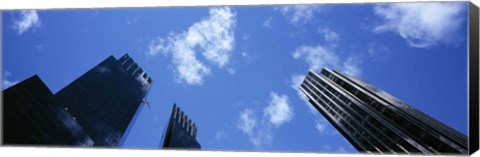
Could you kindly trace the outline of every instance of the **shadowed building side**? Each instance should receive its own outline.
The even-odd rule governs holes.
[[[146,94],[149,90],[151,86],[152,80],[143,69],[138,66],[126,53],[118,60],[111,56],[106,59],[55,94],[55,98],[59,104],[69,109],[68,112],[75,117],[78,122],[95,142],[95,146],[116,147]]]
[[[68,145],[116,147],[123,135],[142,101],[152,84],[152,80],[143,69],[138,66],[126,53],[118,60],[111,56],[106,59],[55,94],[53,94],[37,76],[32,77],[3,91],[4,105],[4,130],[3,134],[4,144]]]
[[[36,145],[65,146],[71,145],[82,146],[93,146],[93,141],[85,132],[75,120],[75,118],[70,115],[60,106],[55,101],[53,95],[49,89],[37,75],[35,75],[3,91],[3,144],[8,145]]]
[[[377,153],[413,153],[436,154],[464,154],[468,153],[467,142],[467,137],[463,134],[433,118],[383,91],[376,88],[364,82],[338,72],[323,68],[320,74],[310,71],[302,83],[300,89],[306,96],[307,100],[360,152]]]
[[[201,146],[196,139],[197,130],[196,126],[175,103],[173,106],[171,115],[168,124],[167,128],[164,132],[164,134],[161,142],[160,147],[164,148],[183,149],[201,149]]]

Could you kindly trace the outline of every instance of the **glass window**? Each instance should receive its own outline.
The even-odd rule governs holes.
[[[151,84],[152,82],[152,80],[149,76],[148,81],[148,83]]]
[[[424,138],[426,136],[426,132],[422,131],[419,136],[420,138]]]
[[[387,130],[386,127],[382,127],[381,130],[383,132],[385,132]]]

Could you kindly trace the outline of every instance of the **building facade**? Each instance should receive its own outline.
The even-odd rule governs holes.
[[[3,137],[3,144],[12,145],[41,145],[62,146],[66,145],[89,146],[93,146],[93,141],[85,132],[72,116],[68,114],[65,110],[58,105],[54,99],[54,95],[37,75],[35,75],[3,91]]]
[[[69,119],[70,121],[62,120],[69,125],[77,126],[87,135],[90,140],[89,145],[80,145],[84,146],[116,147],[123,135],[142,101],[151,87],[152,80],[143,69],[138,66],[127,53],[117,60],[112,55],[66,86],[55,94],[52,94],[44,84],[40,86],[26,85],[33,90],[43,90],[45,94],[39,95],[34,92],[23,93],[19,96],[36,103],[25,103],[25,101],[15,101],[18,97],[12,97],[6,93],[10,90],[24,90],[23,84],[27,83],[29,79],[9,88],[4,91],[4,113],[12,113],[14,117],[20,121],[30,122],[24,127],[31,127],[31,125],[44,125],[36,122],[40,121],[29,117],[29,115],[36,115],[38,110],[46,110],[46,106],[53,104],[55,109],[50,109],[43,114],[49,114],[58,116],[44,119],[50,122],[57,121],[64,119]],[[43,135],[55,133],[55,129],[43,132],[36,130],[26,130],[24,134],[36,134]],[[19,138],[10,132],[5,132],[3,138]],[[27,109],[34,107],[39,109],[37,110],[18,110],[17,106],[27,106]],[[30,139],[23,139],[24,143],[32,143]],[[79,145],[66,142],[64,145]],[[66,137],[58,139],[68,141]],[[10,129],[10,126],[5,126],[6,130]],[[46,143],[51,143],[51,142],[40,139]],[[36,101],[46,99],[49,101]],[[8,117],[4,120],[9,121]]]
[[[161,141],[160,147],[168,149],[172,148],[175,149],[199,149],[202,147],[196,139],[197,132],[197,128],[195,124],[188,117],[176,104],[174,104],[172,110],[169,121]]]
[[[127,53],[118,60],[111,56],[106,59],[55,94],[55,98],[59,104],[68,109],[68,111],[84,129],[94,141],[96,146],[105,146],[109,147],[117,145],[146,94],[150,88],[152,80],[143,69],[139,67]]]
[[[364,82],[338,72],[324,68],[319,74],[310,70],[301,85],[300,90],[306,95],[306,99],[360,152],[373,153],[412,153],[435,154],[464,154],[468,153],[468,140],[465,135],[429,116],[409,105],[383,91],[376,88]]]

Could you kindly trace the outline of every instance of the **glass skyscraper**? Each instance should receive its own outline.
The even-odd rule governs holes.
[[[468,153],[467,137],[463,134],[433,118],[383,91],[372,86],[362,81],[335,71],[324,68],[320,73],[309,71],[300,88],[310,103],[360,152],[375,153],[409,153],[442,154],[459,153],[464,154]]]
[[[93,141],[85,132],[75,119],[56,103],[54,96],[48,88],[38,76],[35,75],[3,91],[3,144],[12,145],[40,145],[63,146],[67,145],[88,146],[93,146]]]
[[[160,147],[170,149],[168,148],[179,149],[199,149],[202,147],[196,139],[197,132],[197,128],[195,124],[187,116],[176,104],[174,104],[172,110],[169,121],[166,128],[161,141]]]
[[[51,128],[52,125],[65,126],[74,137],[82,135],[85,135],[84,142],[78,142],[78,138],[72,140],[77,142],[64,142],[71,140],[69,138],[58,137],[61,145],[99,146],[104,147],[116,147],[128,126],[138,108],[151,86],[152,80],[143,69],[138,66],[127,53],[117,60],[112,55],[55,94],[52,94],[39,78],[35,76],[5,90],[4,95],[5,102],[4,103],[4,144],[37,144],[37,140],[44,144],[50,144],[59,143],[49,141],[51,135],[57,134],[56,129],[42,129],[44,130],[32,129],[26,130],[23,128]],[[35,135],[35,138],[23,138],[24,135]],[[57,116],[43,117],[38,114],[47,115],[55,115]],[[13,124],[20,121],[22,124]]]

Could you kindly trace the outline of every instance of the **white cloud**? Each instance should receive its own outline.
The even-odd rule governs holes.
[[[292,6],[287,6],[279,8],[279,9],[282,13],[284,17],[288,19],[290,23],[296,26],[309,23],[313,20],[315,12],[317,12],[319,11],[319,7],[318,6],[310,5],[294,5]]]
[[[5,89],[14,85],[18,83],[18,81],[12,81],[4,79],[2,82],[3,89]]]
[[[151,41],[149,47],[148,45],[149,52],[148,50],[147,55],[152,56],[154,56],[161,52],[161,53],[165,55],[170,51],[171,47],[170,43],[163,38],[159,37],[155,40],[153,40]],[[171,37],[169,37],[169,40],[172,40]]]
[[[249,48],[249,41],[251,37],[252,36],[248,34],[244,34],[241,39],[242,39],[242,43],[241,41],[239,45],[242,45],[240,46],[240,50],[238,51],[243,59],[246,63],[250,63],[251,62],[253,58],[248,54]]]
[[[356,76],[356,77],[360,76],[361,72],[361,70],[358,66],[359,64],[357,59],[353,57],[348,57],[346,61],[343,62],[342,68],[340,68],[341,71],[350,76]]]
[[[20,13],[20,17],[19,19],[14,21],[14,25],[13,28],[16,29],[18,34],[20,35],[29,30],[29,29],[33,29],[39,27],[40,27],[41,22],[36,10],[22,10]]]
[[[242,48],[242,50],[241,55],[243,59],[246,63],[250,63],[254,61],[256,58],[254,55],[251,55],[247,52],[248,48],[246,47],[244,48]]]
[[[347,56],[347,59],[343,59],[332,51],[336,48],[337,44],[340,39],[338,33],[326,27],[318,27],[317,32],[323,35],[326,46],[319,45],[315,46],[306,46],[306,45],[298,47],[292,54],[293,58],[296,59],[304,58],[308,65],[310,70],[317,72],[324,68],[328,68],[342,72],[355,77],[359,77],[361,73],[361,70],[358,66],[360,65],[360,61],[358,57],[354,57],[353,55]]]
[[[270,28],[271,30],[272,26],[272,22],[273,18],[272,17],[268,17],[263,23],[263,27]]]
[[[273,132],[271,127],[267,127],[265,126],[263,127],[259,127],[256,133],[250,136],[249,135],[249,139],[256,148],[260,148],[264,145],[270,145],[273,139]]]
[[[270,144],[273,139],[274,133],[274,129],[279,127],[283,124],[290,121],[293,117],[293,109],[288,103],[288,97],[285,95],[279,95],[275,92],[270,92],[271,98],[268,104],[263,110],[263,114],[262,119],[258,120],[252,109],[246,109],[240,112],[240,115],[236,125],[241,131],[247,135],[249,140],[256,148],[260,148],[264,145]]]
[[[368,48],[367,51],[370,55],[372,57],[377,56],[375,55],[386,53],[390,51],[389,48],[383,45],[380,45],[375,42],[368,44]]]
[[[256,117],[254,117],[253,112],[251,109],[245,109],[245,110],[241,112],[239,121],[237,126],[245,133],[249,135],[252,134],[253,134],[253,129],[256,125],[257,121]]]
[[[343,72],[349,75],[357,77],[361,74],[361,70],[358,66],[358,62],[355,57],[350,57],[346,60],[341,60],[339,56],[335,55],[334,53],[320,45],[315,46],[302,46],[297,48],[292,54],[294,59],[304,58],[308,65],[310,69],[317,72],[326,67],[332,69]]]
[[[225,131],[217,131],[215,135],[215,140],[219,141],[225,138],[226,136],[226,135]]]
[[[370,57],[374,60],[385,60],[391,52],[389,48],[383,45],[379,44],[375,43],[377,42],[373,42],[369,44],[368,43],[368,47],[367,51]]]
[[[305,75],[297,74],[295,74],[291,76],[291,87],[294,89],[299,89],[301,84],[305,78]]]
[[[178,34],[171,33],[165,38],[159,37],[155,40],[151,41],[147,55],[154,56],[160,53],[165,55],[172,54],[172,61],[176,69],[177,79],[178,82],[184,82],[188,84],[197,85],[203,84],[203,77],[210,74],[211,72],[210,68],[197,58],[197,54],[201,54],[210,63],[222,69],[229,61],[235,43],[234,36],[234,31],[236,23],[236,14],[227,7],[222,8],[214,8],[209,10],[209,17],[198,22],[189,27],[188,30]]]
[[[138,13],[136,16],[132,18],[133,17],[127,17],[126,16],[125,21],[127,25],[136,24],[138,21],[139,17]]]
[[[9,71],[5,71],[4,76],[3,74],[2,86],[2,90],[12,86],[18,83],[20,81],[13,80],[9,80],[9,77],[13,76],[12,75]]]
[[[271,143],[273,136],[271,131],[271,127],[268,126],[264,124],[257,125],[257,117],[256,117],[251,109],[245,109],[244,111],[240,112],[240,117],[237,123],[237,127],[242,130],[242,132],[246,134],[247,135],[249,140],[256,148],[260,148],[263,145]]]
[[[339,36],[336,32],[331,30],[332,29],[324,28],[320,28],[322,27],[318,28],[318,33],[319,33],[323,34],[324,38],[325,41],[328,42],[335,42],[339,41],[340,37]]]
[[[231,68],[228,68],[227,71],[230,75],[234,75],[236,72],[236,70]]]
[[[376,27],[375,27],[373,31],[378,33],[388,31],[392,31],[398,34],[407,41],[408,45],[412,47],[422,48],[426,48],[434,46],[441,42],[446,43],[453,41],[452,38],[455,37],[457,31],[461,26],[462,19],[460,15],[463,9],[466,9],[466,5],[459,3],[394,3],[392,4],[385,4],[377,5],[374,9],[376,15],[378,15],[384,19],[384,23]]]
[[[288,103],[288,96],[284,95],[279,95],[275,92],[270,92],[271,99],[268,106],[264,109],[264,115],[266,115],[269,119],[269,121],[277,127],[281,125],[286,122],[290,121],[293,117],[293,113],[292,109]]]
[[[315,124],[315,128],[319,133],[321,135],[329,135],[327,136],[337,135],[338,133],[334,127],[330,124],[329,123],[324,117],[316,116]],[[318,112],[317,113],[318,115]]]
[[[327,127],[326,124],[322,123],[320,123],[317,121],[315,125],[315,127],[320,134],[324,134]]]
[[[304,100],[307,105],[308,103],[309,102],[304,99],[304,94],[300,91],[300,87],[304,80],[306,76],[302,74],[294,74],[292,75],[291,76],[291,81],[290,79],[291,84],[291,88],[292,88],[297,91],[297,93],[301,100]]]
[[[304,56],[306,62],[307,62],[312,70],[317,71],[321,70],[324,67],[328,66],[333,67],[331,66],[336,66],[339,64],[339,60],[337,56],[333,53],[329,51],[322,46],[319,45],[314,47],[310,46],[302,46],[297,48],[293,53],[293,58],[295,59],[299,59]]]

